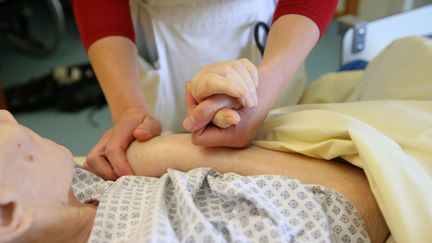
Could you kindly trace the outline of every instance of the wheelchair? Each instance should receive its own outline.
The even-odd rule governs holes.
[[[54,52],[58,47],[63,37],[65,30],[65,17],[61,2],[58,0],[0,0],[0,31],[11,44],[20,50],[26,53],[37,56],[45,56]]]

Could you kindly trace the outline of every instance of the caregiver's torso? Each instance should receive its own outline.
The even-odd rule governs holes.
[[[253,31],[255,24],[259,21],[270,22],[276,6],[275,0],[131,0],[130,5],[135,29],[137,46],[143,59],[141,73],[142,86],[148,103],[153,112],[161,121],[165,130],[177,132],[182,130],[182,121],[185,115],[184,94],[185,82],[191,79],[200,67],[206,64],[222,61],[231,60],[245,57],[257,65],[260,61],[261,57],[254,40]]]

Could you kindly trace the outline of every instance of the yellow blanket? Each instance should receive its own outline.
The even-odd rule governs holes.
[[[355,165],[364,169],[371,187],[396,242],[432,242],[432,67],[432,42],[422,38],[408,38],[397,41],[384,50],[368,67],[364,72],[358,71],[350,73],[330,74],[313,83],[306,92],[303,98],[305,104],[273,110],[257,136],[255,145],[273,150],[300,153],[317,158],[330,159],[341,157]],[[345,103],[310,104],[320,102],[349,102]]]

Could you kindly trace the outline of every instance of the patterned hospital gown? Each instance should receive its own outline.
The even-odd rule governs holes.
[[[72,185],[75,194],[82,203],[95,200],[99,202],[93,227],[88,242],[189,242],[305,242],[370,242],[365,225],[359,213],[347,199],[335,190],[315,185],[303,185],[299,181],[280,176],[242,176],[232,173],[221,174],[211,168],[197,168],[186,173],[170,169],[160,178],[133,176],[124,176],[113,182],[104,180],[76,166]]]

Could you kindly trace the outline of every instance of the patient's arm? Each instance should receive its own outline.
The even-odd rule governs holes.
[[[361,169],[342,162],[329,161],[307,157],[302,155],[272,151],[253,146],[247,149],[240,150],[227,148],[208,148],[196,146],[191,143],[190,135],[183,134],[156,137],[143,143],[137,142],[132,143],[127,152],[128,160],[137,175],[141,175],[158,177],[164,174],[168,168],[186,171],[199,167],[210,167],[222,173],[227,172],[232,172],[242,175],[255,175],[264,174],[281,175],[297,179],[306,184],[318,184],[333,188],[341,193],[349,199],[361,213],[367,226],[372,242],[383,242],[389,231],[372,193],[365,175]]]

